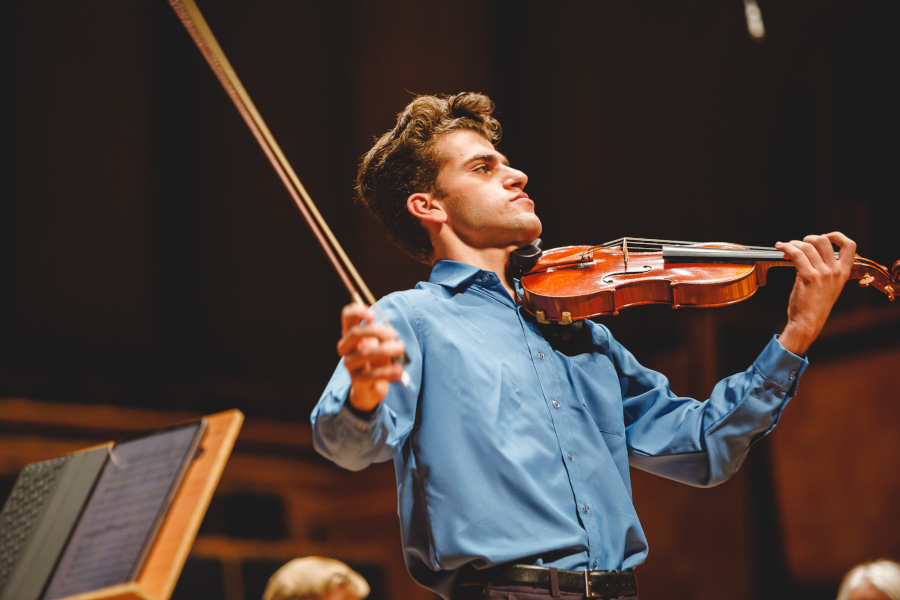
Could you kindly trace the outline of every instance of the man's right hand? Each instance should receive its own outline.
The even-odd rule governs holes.
[[[394,331],[388,327],[375,323],[375,314],[362,302],[356,302],[345,306],[342,311],[342,336],[337,345],[338,354],[344,358],[344,364],[351,376],[351,387],[349,397],[352,406],[358,410],[367,412],[375,409],[386,396],[391,382],[399,380],[403,373],[403,365],[392,362],[404,355],[405,347]]]

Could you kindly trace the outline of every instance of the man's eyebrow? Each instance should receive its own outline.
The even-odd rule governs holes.
[[[489,153],[485,154],[481,154],[474,156],[467,160],[464,164],[482,161],[491,163],[495,163],[499,162],[507,166],[510,164],[508,160],[504,155],[497,153]]]

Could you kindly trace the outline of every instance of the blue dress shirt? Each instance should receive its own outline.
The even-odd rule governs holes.
[[[555,350],[528,316],[512,301],[495,274],[460,262],[438,261],[428,282],[381,299],[378,305],[407,347],[409,387],[392,384],[387,398],[369,418],[360,417],[346,403],[351,379],[340,364],[312,415],[317,451],[342,466],[355,471],[373,463],[394,459],[405,561],[414,580],[447,598],[458,570],[468,563],[477,569],[512,561],[579,570],[587,568],[616,569],[633,567],[645,560],[648,545],[632,502],[629,465],[695,486],[712,486],[725,480],[739,468],[750,445],[774,427],[807,363],[772,340],[748,370],[719,382],[706,402],[675,396],[664,376],[641,366],[604,326],[590,321],[579,348]]]

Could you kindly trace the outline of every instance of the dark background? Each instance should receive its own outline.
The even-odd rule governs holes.
[[[415,285],[429,270],[402,255],[351,196],[357,161],[414,94],[480,91],[493,97],[505,132],[499,149],[530,177],[528,189],[544,224],[545,247],[597,243],[625,236],[765,244],[840,229],[859,243],[859,254],[889,266],[900,256],[895,234],[900,216],[900,35],[900,5],[889,0],[760,2],[767,33],[762,43],[750,39],[740,0],[683,2],[343,2],[218,0],[199,4],[211,28],[292,165],[376,296]],[[340,307],[349,300],[284,189],[174,13],[164,0],[17,2],[6,5],[0,27],[2,80],[8,107],[0,134],[0,235],[0,397],[205,413],[237,407],[251,420],[305,423],[334,365]],[[673,312],[667,307],[634,308],[604,321],[644,362],[665,371],[687,393],[703,397],[716,379],[747,364],[783,324],[792,275],[780,272],[749,302],[722,310]],[[825,572],[803,568],[822,557],[792,554],[785,483],[795,479],[763,443],[730,493],[742,501],[734,514],[710,491],[716,511],[697,544],[724,561],[730,553],[716,550],[718,522],[742,522],[736,575],[722,572],[720,588],[733,597],[776,597],[776,591],[827,599],[846,565],[878,556],[830,551]],[[810,359],[838,369],[850,357],[879,357],[895,370],[900,311],[879,293],[850,286]],[[635,488],[651,541],[650,581],[671,581],[686,530],[666,529],[656,509],[691,518],[692,495],[680,507],[660,509],[675,493],[637,476]],[[865,492],[838,485],[836,491],[895,499],[897,457],[887,453]],[[889,401],[870,424],[892,440],[899,409]],[[848,442],[844,454],[868,462],[864,432]],[[898,529],[887,529],[892,545],[877,550],[899,554]],[[832,422],[848,410],[844,401],[835,404]]]

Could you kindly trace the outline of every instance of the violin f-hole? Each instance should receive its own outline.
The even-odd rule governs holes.
[[[617,277],[633,275],[637,275],[647,273],[653,269],[653,265],[643,265],[642,270],[638,271],[625,271],[617,273],[611,273],[605,276],[602,280],[603,283],[613,283],[612,277]]]

